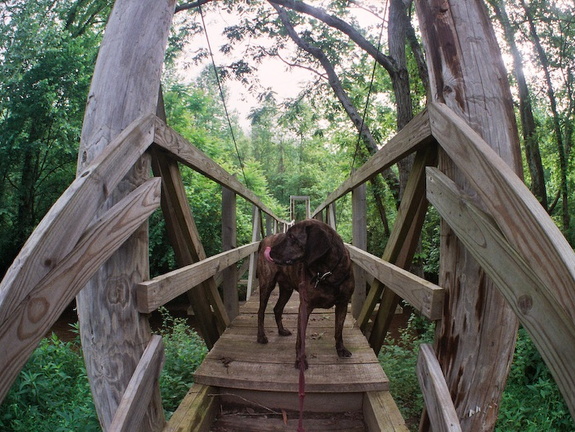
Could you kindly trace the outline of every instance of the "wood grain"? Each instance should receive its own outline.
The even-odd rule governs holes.
[[[134,120],[144,115],[156,115],[160,81],[167,43],[176,4],[176,0],[116,0],[108,20],[96,62],[86,106],[78,158],[79,172],[96,157]],[[122,248],[103,265],[76,298],[84,358],[96,409],[102,429],[108,429],[126,387],[151,336],[148,317],[138,313],[136,306],[135,291],[136,284],[149,278],[149,243],[146,223],[129,238]],[[144,155],[133,166],[103,205],[102,212],[112,206],[150,177],[150,155]],[[138,432],[156,431],[162,428],[165,421],[158,387]]]
[[[409,430],[406,425],[404,420],[397,406],[390,393],[386,391],[375,391],[364,393],[363,407],[364,421],[369,432],[406,432]]]
[[[136,120],[113,141],[99,157],[78,176],[51,208],[33,232],[7,272],[0,285],[0,323],[3,323],[20,303],[46,274],[53,270],[76,245],[79,239],[95,216],[97,210],[131,167],[151,144],[153,140],[153,116],[146,116]]]
[[[445,150],[468,178],[511,245],[518,251],[528,264],[538,275],[544,284],[543,289],[563,305],[565,311],[575,322],[575,253],[556,225],[522,181],[496,153],[468,125],[445,106],[441,104],[434,104],[429,108],[432,121],[433,133]]]
[[[460,191],[451,180],[437,170],[428,169],[428,198],[493,280],[528,332],[550,370],[563,395],[571,413],[575,418],[575,362],[575,324],[563,309],[563,305],[552,296],[548,295],[538,275],[507,241],[490,216],[476,207],[471,199]]]
[[[0,327],[0,344],[3,348],[3,353],[0,357],[0,401],[4,398],[12,383],[34,349],[63,311],[94,273],[126,240],[149,216],[160,205],[160,179],[153,179],[138,188],[106,213],[84,233],[77,245],[68,255],[62,258],[57,266],[40,281]]]
[[[345,244],[353,261],[384,284],[409,303],[426,317],[432,320],[437,320],[441,318],[443,306],[444,289],[415,275],[405,270],[357,248],[351,245]]]
[[[217,411],[219,404],[218,390],[214,388],[195,383],[190,389],[179,406],[170,419],[163,432],[208,432],[210,429]]]
[[[219,254],[194,264],[173,271],[148,281],[141,282],[137,288],[137,296],[138,310],[143,313],[148,313],[156,309],[179,295],[188,291],[213,276],[217,273],[256,251],[260,242],[256,242],[225,252]]]
[[[158,384],[164,360],[164,348],[162,337],[158,335],[153,335],[150,340],[140,360],[128,385],[108,430],[116,432],[131,432],[139,429],[149,404],[153,396],[153,392],[154,386]]]
[[[257,309],[258,299],[255,295],[240,309],[240,314],[218,341],[195,374],[195,382],[216,387],[261,391],[298,393],[299,371],[294,368],[295,356],[295,331],[299,298],[295,292],[287,305],[284,317],[286,326],[294,332],[290,337],[278,336],[273,317],[273,309],[278,293],[274,292],[266,310],[267,333],[269,340],[268,344],[257,344]],[[387,378],[376,357],[358,328],[354,327],[351,315],[347,317],[344,332],[344,344],[354,354],[349,358],[339,358],[335,349],[334,332],[334,308],[325,310],[319,308],[311,314],[306,335],[306,349],[310,366],[306,373],[306,393],[354,393],[372,390],[388,390]]]
[[[430,344],[421,344],[420,349],[417,366],[417,375],[423,395],[433,431],[440,432],[461,432],[461,428],[458,417],[453,404],[452,399],[440,366],[433,349]]]

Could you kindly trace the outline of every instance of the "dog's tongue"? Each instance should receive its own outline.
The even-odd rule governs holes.
[[[264,256],[266,259],[268,261],[272,263],[274,262],[273,258],[270,255],[271,247],[266,247],[264,251]]]

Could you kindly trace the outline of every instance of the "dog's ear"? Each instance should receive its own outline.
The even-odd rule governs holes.
[[[327,254],[330,248],[330,241],[326,232],[319,226],[314,224],[306,227],[307,234],[306,243],[306,257],[305,259],[308,265],[317,261]]]

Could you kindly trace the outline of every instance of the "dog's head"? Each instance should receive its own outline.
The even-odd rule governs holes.
[[[267,259],[279,265],[291,265],[301,262],[309,265],[317,261],[327,254],[331,246],[329,234],[329,227],[322,222],[313,219],[309,219],[295,224],[270,248],[266,248],[264,253]]]

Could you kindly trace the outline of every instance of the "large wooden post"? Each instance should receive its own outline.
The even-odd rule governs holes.
[[[237,247],[236,199],[236,194],[225,186],[222,190],[222,251],[228,251]],[[229,319],[233,320],[239,313],[238,289],[237,286],[238,278],[236,264],[223,270],[224,277],[223,282],[223,298],[225,306]]]
[[[78,168],[78,174],[131,122],[143,115],[155,113],[166,45],[176,0],[117,0],[111,15],[100,50],[88,99],[80,146]],[[151,336],[148,319],[137,312],[135,289],[136,284],[149,278],[147,225],[143,225],[105,264],[77,297],[80,330],[87,370],[98,415],[103,429],[108,429],[124,392]],[[132,170],[114,191],[105,191],[111,194],[102,211],[110,207],[148,178],[150,171],[149,158],[144,157]],[[164,419],[159,390],[157,386],[139,431],[157,431],[163,427]]]
[[[496,288],[446,224],[442,224],[441,247],[440,283],[447,291],[443,320],[437,329],[435,349],[453,399],[463,431],[493,431],[502,394],[513,353],[517,326],[517,319]],[[416,6],[426,51],[433,100],[445,103],[471,125],[520,176],[521,164],[518,135],[507,76],[493,30],[482,0],[417,0]],[[444,153],[439,156],[439,167],[463,189],[473,197],[478,197]],[[421,429],[428,430],[428,425],[424,418]]]
[[[366,205],[366,185],[365,183],[352,190],[352,215],[353,225],[352,229],[353,245],[363,250],[367,250],[367,233],[366,222],[367,216]],[[355,289],[352,298],[352,314],[356,319],[360,313],[366,298],[366,278],[364,270],[354,264]]]

